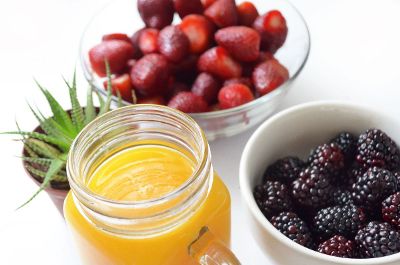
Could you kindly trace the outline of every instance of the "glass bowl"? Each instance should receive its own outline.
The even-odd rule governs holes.
[[[211,141],[217,138],[228,137],[242,132],[258,124],[263,121],[275,111],[300,72],[306,63],[310,49],[310,37],[307,25],[302,16],[298,11],[290,2],[283,0],[252,0],[261,14],[273,9],[279,9],[285,17],[288,28],[288,33],[287,38],[284,44],[277,52],[275,56],[289,71],[290,77],[288,81],[273,91],[246,104],[234,108],[209,112],[188,114],[198,122],[205,132],[207,137]],[[92,70],[88,58],[88,52],[92,47],[100,42],[101,38],[104,34],[117,32],[122,33],[127,33],[129,36],[144,26],[137,9],[136,0],[115,0],[105,6],[91,19],[84,32],[81,40],[80,49],[80,59],[84,74],[86,78],[102,95],[106,95],[103,85],[104,78],[98,77]],[[176,14],[172,24],[177,24],[180,19]],[[116,104],[118,98],[113,96],[113,103]],[[237,4],[243,2],[243,0],[236,0]],[[124,106],[131,103],[123,102]]]

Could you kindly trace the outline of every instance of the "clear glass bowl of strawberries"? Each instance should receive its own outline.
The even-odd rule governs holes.
[[[255,0],[249,1],[229,0],[116,0],[106,6],[92,18],[84,33],[81,43],[81,60],[85,76],[101,94],[106,94],[106,61],[108,62],[112,76],[113,101],[117,103],[119,94],[124,105],[135,104],[162,104],[185,112],[192,116],[203,128],[209,140],[222,137],[227,137],[241,132],[259,123],[274,112],[306,62],[310,47],[310,38],[307,26],[301,15],[289,2],[282,0]]]

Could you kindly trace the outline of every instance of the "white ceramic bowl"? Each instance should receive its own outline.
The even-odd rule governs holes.
[[[254,133],[246,145],[240,163],[240,189],[253,235],[263,252],[278,264],[287,265],[291,264],[302,265],[359,264],[371,264],[400,265],[400,253],[385,257],[368,259],[352,259],[333,257],[305,248],[287,238],[272,226],[259,209],[252,194],[253,188],[261,181],[261,177],[266,167],[277,159],[289,155],[296,155],[302,158],[306,157],[311,149],[319,144],[326,142],[340,132],[346,130],[358,134],[369,128],[378,128],[384,131],[398,143],[400,143],[400,123],[394,118],[372,109],[348,103],[332,102],[314,102],[296,106],[281,112],[268,119]]]

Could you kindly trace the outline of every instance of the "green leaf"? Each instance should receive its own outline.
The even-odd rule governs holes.
[[[47,158],[33,157],[28,157],[24,156],[19,158],[25,161],[36,164],[45,166],[49,166],[51,164],[52,160],[52,159]]]
[[[85,110],[85,125],[86,125],[92,121],[96,116],[96,112],[93,101],[93,88],[90,86],[87,92],[87,104]]]
[[[50,118],[46,119],[40,111],[36,112],[28,103],[28,105],[31,111],[39,122],[40,126],[44,131],[47,135],[52,136],[56,138],[60,138],[60,140],[64,141],[70,145],[71,144],[73,140],[72,139],[64,129]]]
[[[58,123],[63,127],[67,129],[71,134],[75,133],[75,128],[69,115],[68,114],[56,100],[49,91],[45,89],[35,80],[36,83],[46,98],[48,102],[53,113],[54,120]]]
[[[37,153],[32,150],[29,146],[24,143],[24,147],[29,156],[33,158],[38,158],[39,156]],[[25,142],[24,139],[23,142]]]
[[[78,133],[74,131],[69,131],[61,125],[55,121],[53,117],[47,118],[45,118],[43,114],[38,110],[38,112],[43,120],[47,123],[49,123],[49,127],[50,126],[57,130],[62,136],[62,138],[64,138],[66,142],[71,143]]]
[[[44,134],[35,132],[12,131],[10,132],[4,132],[0,133],[1,134],[5,134],[18,135],[25,136],[47,142],[47,143],[55,145],[65,152],[68,152],[71,145],[58,139],[54,137]]]
[[[30,148],[30,149],[41,157],[51,158],[55,159],[59,157],[61,152],[54,147],[40,140],[38,140],[33,138],[29,138],[24,140],[24,144]]]
[[[74,70],[72,85],[70,85],[64,78],[64,81],[68,87],[69,88],[69,92],[72,110],[71,111],[71,117],[77,133],[84,127],[84,115],[83,110],[80,104],[77,96],[76,81],[76,70]]]
[[[115,91],[117,92],[118,101],[117,102],[117,107],[120,108],[124,106],[122,100],[121,95],[119,91],[120,90]]]
[[[29,165],[27,165],[26,168],[30,173],[38,176],[44,179],[47,173],[45,171],[41,170],[40,170]],[[62,182],[66,182],[68,181],[67,176],[65,170],[61,169],[58,173],[59,174],[54,175],[52,181]]]
[[[24,203],[16,209],[19,209],[26,205],[31,201],[43,190],[48,187],[48,186],[53,179],[56,174],[65,166],[65,162],[57,159],[56,159],[52,161],[48,170],[39,189]]]

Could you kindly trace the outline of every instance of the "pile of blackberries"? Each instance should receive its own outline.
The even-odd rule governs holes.
[[[394,141],[386,134],[378,129],[369,129],[357,137],[348,132],[342,132],[330,141],[315,148],[305,162],[299,158],[291,156],[280,159],[267,167],[261,184],[256,186],[254,190],[254,197],[260,209],[267,219],[281,232],[293,241],[306,247],[328,255],[346,258],[370,258],[386,256],[400,252],[400,150]]]

